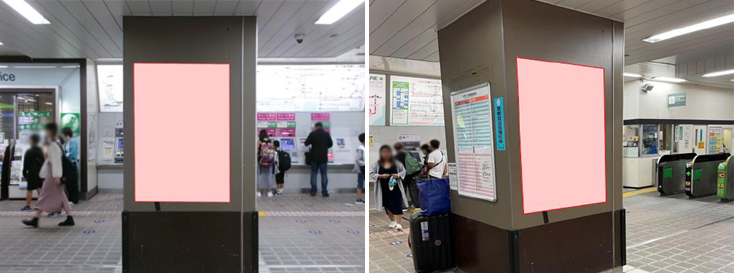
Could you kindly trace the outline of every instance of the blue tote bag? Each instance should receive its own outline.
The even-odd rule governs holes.
[[[427,216],[439,215],[451,212],[449,179],[442,179],[432,178],[416,183],[420,192],[420,200],[422,212],[421,213]]]

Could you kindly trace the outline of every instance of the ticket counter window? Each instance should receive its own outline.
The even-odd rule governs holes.
[[[623,153],[624,157],[629,158],[634,158],[639,157],[640,145],[639,146],[640,140],[639,142],[640,130],[640,125],[624,125],[623,144]]]
[[[649,156],[658,154],[659,146],[659,136],[658,125],[642,125],[642,156]]]
[[[660,129],[658,136],[659,140],[659,154],[663,155],[664,154],[671,154],[672,150],[673,143],[673,139],[672,124],[661,124],[659,129]]]

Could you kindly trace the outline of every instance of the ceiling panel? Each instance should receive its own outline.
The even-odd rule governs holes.
[[[25,0],[51,22],[49,25],[33,25],[4,3],[0,1],[0,39],[5,45],[0,47],[0,55],[25,55],[36,58],[121,58],[123,50],[123,17],[132,15],[145,16],[211,16],[254,15],[258,17],[259,39],[259,57],[266,58],[288,57],[293,58],[332,58],[364,45],[365,25],[365,6],[363,5],[332,25],[315,25],[314,22],[339,0],[121,0]],[[297,44],[293,37],[297,33],[303,33],[307,36],[302,44]]]

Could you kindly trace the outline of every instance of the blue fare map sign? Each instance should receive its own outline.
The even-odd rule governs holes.
[[[503,112],[504,112],[503,107],[504,107],[503,102],[503,97],[499,97],[494,99],[494,104],[495,119],[496,149],[504,151],[506,149],[505,126],[505,122]]]

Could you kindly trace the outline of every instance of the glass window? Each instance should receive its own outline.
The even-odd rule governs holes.
[[[625,125],[623,133],[623,157],[639,157],[639,135],[640,125]]]
[[[642,155],[657,155],[659,146],[658,139],[658,125],[643,125],[642,134]]]
[[[673,138],[672,125],[670,124],[662,124],[664,125],[660,125],[659,140],[659,153],[662,154],[670,154],[672,150]]]

